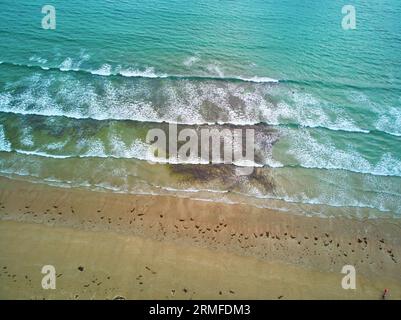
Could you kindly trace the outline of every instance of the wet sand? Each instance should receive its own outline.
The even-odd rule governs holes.
[[[100,299],[117,297],[149,299],[232,298],[279,299],[358,298],[379,299],[385,287],[389,289],[391,299],[401,299],[401,243],[400,222],[395,219],[360,220],[348,218],[322,218],[301,216],[243,205],[233,205],[165,196],[129,195],[61,188],[0,178],[0,299],[18,298],[49,299],[59,298],[76,299],[87,298]],[[55,265],[57,273],[57,290],[43,290],[41,286],[41,267],[48,264]],[[357,272],[357,290],[345,290],[341,288],[341,270],[343,265],[354,265]]]

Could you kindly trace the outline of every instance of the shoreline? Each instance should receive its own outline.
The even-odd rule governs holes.
[[[165,196],[120,194],[62,188],[8,179],[0,177],[0,248],[2,265],[11,268],[35,268],[38,280],[42,276],[37,266],[39,260],[49,254],[56,260],[67,264],[87,258],[84,252],[89,249],[96,262],[91,263],[93,272],[110,270],[110,262],[105,260],[124,261],[134,268],[148,258],[146,263],[156,265],[162,276],[150,286],[137,291],[124,287],[123,282],[133,277],[127,264],[112,287],[123,286],[124,292],[112,291],[128,298],[182,298],[274,299],[282,296],[286,298],[345,298],[380,298],[383,289],[389,287],[391,298],[401,299],[401,285],[398,278],[401,273],[401,252],[400,221],[392,218],[361,220],[343,217],[335,218],[308,217],[264,209],[242,204],[228,204]],[[77,289],[79,297],[112,299],[111,291],[89,291],[73,281],[66,290],[58,293],[43,293],[39,280],[37,289],[20,292],[2,274],[0,281],[11,293],[0,290],[1,298],[30,298],[74,298],[73,293]],[[175,267],[180,269],[179,276],[198,289],[191,295],[171,295],[172,286],[171,279]],[[349,264],[355,266],[357,273],[357,290],[345,290],[341,288],[341,267]],[[205,267],[216,282],[232,283],[235,289],[212,291],[202,284],[202,277],[194,275],[197,269],[201,275]],[[227,270],[221,271],[223,261],[231,261],[236,267],[236,273]],[[23,252],[29,252],[36,249],[38,254],[26,258],[18,257]],[[146,249],[135,255],[127,253],[139,246]],[[209,261],[201,268],[197,268],[194,262]],[[101,239],[106,242],[99,246],[92,242]],[[145,258],[146,252],[154,252],[151,257]],[[32,236],[23,237],[21,230]],[[263,291],[258,283],[268,286]],[[102,256],[102,250],[110,252]],[[235,281],[235,273],[241,276]],[[171,256],[163,253],[170,250]],[[41,248],[35,248],[40,241]],[[77,272],[75,266],[70,272]],[[263,292],[259,298],[257,292]],[[63,254],[66,249],[67,257]]]

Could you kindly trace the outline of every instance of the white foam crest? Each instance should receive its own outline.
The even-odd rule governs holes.
[[[27,147],[32,147],[34,144],[33,140],[32,131],[30,127],[24,127],[22,130],[22,135],[20,140],[23,145]]]
[[[241,125],[248,125],[264,122],[271,125],[277,125],[289,123],[313,128],[320,127],[337,130],[366,133],[370,131],[358,127],[346,110],[319,100],[311,94],[296,91],[292,92],[287,88],[259,86],[248,86],[242,83],[207,81],[198,82],[189,80],[171,81],[167,80],[158,88],[157,93],[149,88],[149,84],[138,82],[134,84],[127,83],[117,86],[105,77],[103,85],[104,94],[99,94],[93,82],[84,83],[71,75],[63,75],[63,86],[56,93],[52,93],[60,80],[54,75],[49,76],[37,74],[20,82],[26,88],[26,82],[30,82],[30,86],[21,93],[12,95],[8,92],[0,93],[0,111],[24,114],[34,114],[46,116],[65,116],[78,119],[89,118],[98,120],[117,119],[126,119],[142,121],[181,123],[185,124],[226,123]],[[400,115],[395,107],[391,116],[396,119],[392,133],[397,134],[397,126],[401,126]],[[388,130],[388,124],[382,126],[378,123],[377,127]],[[275,103],[276,97],[281,102]],[[390,115],[386,121],[390,122]]]
[[[78,59],[74,59],[70,57],[65,58],[61,63],[59,66],[59,70],[64,71],[80,71],[82,63],[83,63],[89,60],[90,58],[89,54],[85,53],[85,51],[81,50],[80,54]]]
[[[218,65],[208,65],[207,69],[210,74],[169,74],[157,72],[155,71],[154,67],[146,67],[143,69],[130,66],[124,66],[118,65],[114,67],[106,63],[102,65],[99,69],[90,69],[81,67],[82,63],[89,59],[89,55],[83,53],[78,61],[77,61],[69,57],[65,58],[57,67],[42,65],[48,61],[41,58],[29,60],[38,63],[38,65],[24,64],[9,62],[9,64],[17,66],[39,67],[43,70],[57,69],[64,72],[86,72],[94,75],[107,76],[111,76],[120,75],[126,77],[155,78],[170,78],[183,79],[193,78],[213,80],[214,78],[217,80],[240,80],[245,82],[262,83],[279,83],[279,80],[263,76],[247,76],[225,75],[225,74]],[[183,64],[189,67],[196,62],[200,59],[196,57],[191,57],[183,61]],[[2,60],[0,64],[4,63]]]
[[[68,57],[69,58],[67,58],[61,63],[59,67],[61,71],[77,70],[78,69],[73,69],[73,61],[72,59]]]
[[[234,77],[240,80],[251,82],[260,83],[279,83],[279,80],[267,77],[261,77],[256,76],[252,77]]]
[[[370,130],[365,130],[355,125],[349,114],[347,114],[345,110],[329,103],[318,99],[310,93],[306,93],[295,91],[290,95],[288,95],[290,102],[281,102],[277,104],[278,108],[272,108],[269,117],[273,118],[276,123],[290,122],[299,124],[303,126],[313,128],[320,127],[324,127],[334,131],[343,130],[341,131],[368,133]]]
[[[13,95],[10,94],[12,93],[6,92],[1,92],[0,95],[0,109],[3,110],[8,110],[13,99]]]
[[[381,175],[390,175],[401,176],[401,159],[398,159],[394,157],[391,153],[386,153],[384,154],[383,154],[379,162],[373,167],[371,172],[374,174]]]
[[[112,74],[111,66],[108,64],[103,64],[98,70],[94,70],[90,71],[92,74],[104,76],[108,76]]]
[[[55,97],[49,93],[52,79],[43,79],[39,76],[38,79],[31,78],[31,88],[16,96],[12,96],[8,93],[0,93],[0,111],[24,114],[35,114],[47,116],[65,116],[73,118],[90,118],[99,120],[114,119],[128,119],[140,121],[150,121],[159,122],[166,121],[174,123],[197,124],[210,123],[231,123],[240,125],[255,124],[261,122],[276,125],[287,121],[292,118],[303,125],[312,127],[325,126],[335,130],[361,131],[351,125],[347,127],[343,126],[339,128],[330,125],[327,115],[321,110],[296,102],[293,107],[283,103],[275,105],[263,97],[270,90],[257,88],[250,92],[242,86],[234,83],[227,83],[222,88],[213,83],[206,83],[202,85],[185,80],[181,81],[179,86],[164,85],[160,88],[159,93],[163,98],[164,106],[159,106],[152,103],[152,93],[139,85],[133,87],[131,92],[129,87],[116,87],[107,81],[103,86],[107,93],[102,96],[98,95],[90,83],[83,85],[69,76],[64,80],[65,85],[57,94],[56,98],[61,98],[68,107],[63,107],[55,103]],[[342,118],[341,123],[347,123]],[[32,109],[33,103],[36,108]]]
[[[79,157],[80,158],[94,157],[105,158],[128,159],[134,159],[148,161],[152,163],[177,164],[193,164],[200,165],[209,164],[208,159],[204,159],[194,154],[189,158],[183,158],[179,156],[175,158],[156,157],[152,151],[151,145],[144,142],[142,140],[136,139],[129,143],[124,142],[120,135],[111,130],[108,135],[107,141],[104,142],[97,138],[83,138],[78,141],[74,150],[66,152],[63,148],[68,142],[68,140],[55,143],[50,143],[46,145],[42,145],[38,148],[34,146],[31,150],[21,149],[14,149],[18,153],[39,156],[50,158],[63,159]],[[263,165],[247,159],[234,160],[229,164],[242,167],[262,167]],[[222,159],[214,159],[212,164],[222,164],[227,163]],[[2,151],[12,152],[11,145],[2,147]],[[110,146],[110,150],[106,150],[106,146]],[[267,162],[274,161],[268,159]]]
[[[303,167],[307,168],[330,169],[346,170],[361,173],[389,176],[401,176],[401,160],[394,158],[390,153],[383,155],[379,163],[375,167],[353,148],[349,145],[347,150],[342,150],[334,146],[332,142],[325,140],[319,142],[311,136],[308,130],[303,129],[292,132],[289,131],[289,138],[290,146],[286,153],[293,156],[299,163]]]
[[[0,126],[0,149],[1,151],[5,151],[7,152],[11,151],[11,144],[7,139],[5,133],[4,127],[1,123]]]
[[[170,187],[162,186],[155,185],[154,187],[162,189],[167,191],[174,192],[185,192],[192,193],[207,192],[221,194],[226,194],[229,192],[225,190],[207,189],[201,189],[203,188],[198,189],[188,188],[182,189]]]
[[[47,149],[52,151],[57,150],[62,150],[60,149],[64,148],[68,141],[59,141],[61,142],[56,142],[47,144],[46,147]]]
[[[105,151],[104,143],[98,139],[94,138],[90,138],[85,140],[80,140],[77,145],[77,149],[79,150],[79,156],[82,157],[107,157],[107,155]]]
[[[368,96],[362,92],[356,91],[349,96],[350,100],[361,105],[366,107],[370,111],[376,112],[377,121],[373,123],[373,127],[378,130],[394,136],[401,136],[401,98],[399,98],[398,105],[383,106],[382,103],[376,103],[370,100]]]
[[[156,78],[165,78],[169,76],[165,74],[156,74],[154,69],[153,67],[149,67],[144,70],[140,70],[131,68],[126,69],[122,69],[118,71],[119,74],[126,77],[137,77]]]
[[[264,194],[260,192],[256,187],[253,191],[251,189],[249,194],[241,192],[237,192],[244,196],[253,197],[258,199],[275,200],[280,200],[290,204],[309,205],[315,205],[342,208],[372,209],[374,209],[383,212],[393,212],[392,210],[384,207],[379,204],[379,207],[366,203],[362,202],[357,199],[351,198],[345,194],[343,195],[338,194],[334,197],[330,197],[330,195],[324,194],[320,197],[309,197],[303,193],[299,193],[294,196],[284,195],[280,196],[276,194]]]
[[[401,103],[400,106],[396,107],[391,107],[387,109],[384,113],[380,114],[379,118],[376,124],[376,128],[381,131],[397,136],[401,136]]]
[[[29,61],[36,62],[42,65],[46,63],[47,63],[48,60],[44,58],[42,58],[38,56],[35,55],[31,57],[30,56]]]
[[[141,160],[148,160],[147,158],[149,147],[146,143],[144,143],[138,139],[134,139],[134,140],[131,144],[126,143],[116,134],[111,133],[109,136],[109,140],[112,147],[113,156],[121,158],[133,158]]]
[[[41,151],[31,151],[19,149],[15,149],[16,152],[21,154],[38,156],[50,158],[61,159],[65,159],[73,157],[74,156],[65,155],[49,154],[45,152]]]

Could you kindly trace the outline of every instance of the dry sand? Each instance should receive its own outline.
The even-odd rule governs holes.
[[[61,298],[74,299],[79,298],[110,299],[119,295],[127,298],[162,299],[232,298],[279,299],[304,298],[360,298],[379,299],[384,288],[390,289],[390,299],[401,299],[401,233],[399,220],[393,219],[360,220],[348,218],[323,218],[299,216],[245,205],[233,205],[164,196],[129,195],[60,188],[0,178],[0,299],[21,298]],[[41,267],[48,264],[56,266],[57,276],[57,290],[43,290],[41,286]],[[341,267],[349,264],[355,266],[357,273],[357,290],[345,290],[341,288]]]

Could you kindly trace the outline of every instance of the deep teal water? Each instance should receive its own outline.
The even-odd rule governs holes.
[[[401,214],[401,2],[397,0],[356,1],[357,30],[343,30],[341,8],[347,1],[323,0],[318,1],[222,0],[180,1],[176,0],[120,1],[93,0],[51,1],[56,9],[57,30],[44,30],[41,26],[43,2],[34,0],[1,0],[0,9],[0,174],[77,186],[102,187],[125,192],[159,192],[160,188],[191,189],[188,185],[158,180],[144,169],[132,169],[142,166],[138,160],[144,159],[143,135],[155,122],[204,123],[267,124],[279,133],[280,139],[264,160],[266,175],[276,183],[275,191],[268,191],[249,183],[237,190],[242,195],[268,199],[264,205],[277,207],[298,206],[301,211],[327,211],[326,207],[343,209],[347,212],[370,210],[375,214]],[[210,184],[207,189],[226,191],[225,186]],[[126,180],[131,173],[138,178]],[[99,174],[107,166],[107,173]]]

